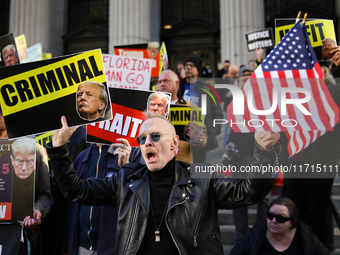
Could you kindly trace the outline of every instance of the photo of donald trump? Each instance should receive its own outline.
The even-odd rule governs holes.
[[[82,119],[89,120],[95,120],[99,118],[104,118],[106,110],[108,103],[107,104],[108,98],[107,93],[103,84],[93,81],[89,81],[79,84],[77,89],[76,96],[76,101],[77,111],[79,115]]]

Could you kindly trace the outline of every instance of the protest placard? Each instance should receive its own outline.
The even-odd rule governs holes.
[[[19,246],[22,226],[18,223],[16,224],[4,224],[0,225],[0,230],[1,228],[0,235],[0,255],[9,255],[18,254],[19,250]]]
[[[159,77],[161,73],[161,72],[168,69],[169,65],[168,61],[168,57],[165,44],[163,41],[160,49],[159,70]]]
[[[134,45],[128,45],[114,46],[114,49],[115,55],[132,57],[143,58],[147,58],[151,60],[151,66],[152,70],[151,73],[151,77],[158,77],[159,75],[159,55],[160,57],[159,49],[148,49],[148,44],[138,44]],[[159,48],[159,43],[158,46]]]
[[[53,137],[54,131],[49,131],[51,132],[48,132],[41,134],[37,136],[36,135],[36,139],[37,143],[38,143],[44,147],[49,143],[52,143],[53,139]]]
[[[22,221],[27,216],[33,214],[34,196],[34,190],[36,158],[36,139],[31,137],[24,137],[24,138],[8,140],[9,139],[0,139],[0,223],[5,223]],[[24,149],[26,153],[21,153]]]
[[[42,44],[43,43],[39,42],[27,48],[28,56],[28,58],[26,62],[30,62],[42,60]]]
[[[43,53],[42,55],[42,59],[48,59],[52,58],[52,53]]]
[[[336,39],[334,27],[333,20],[321,19],[307,19],[305,24],[307,33],[308,33],[310,42],[316,54],[317,59],[320,60],[322,59],[322,41],[327,38],[333,39],[336,43]],[[275,45],[277,45],[281,40],[288,32],[294,25],[296,20],[287,18],[288,19],[275,19]]]
[[[25,36],[24,34],[21,35],[15,38],[16,46],[18,51],[18,55],[19,57],[20,63],[22,63],[26,62],[28,58],[27,47]]]
[[[203,130],[202,129],[204,119],[204,115],[201,114],[201,108],[189,106],[179,105],[174,105],[170,107],[169,119],[175,127],[176,133],[179,137],[180,140],[193,144],[194,136]]]
[[[37,134],[54,130],[59,129],[61,125],[60,120],[61,116],[66,116],[69,126],[76,126],[104,120],[110,120],[112,117],[110,101],[104,69],[102,62],[101,50],[94,50],[87,52],[17,65],[0,68],[0,101],[6,125],[7,132],[9,138],[14,138],[32,134]]]
[[[148,90],[150,85],[151,71],[151,60],[149,59],[119,56],[116,55],[102,54],[107,83],[107,87],[111,87],[131,89]]]
[[[116,141],[117,138],[123,138],[128,140],[131,146],[139,146],[135,139],[139,134],[139,129],[145,118],[143,112],[148,110],[147,105],[148,100],[151,95],[156,95],[156,93],[162,94],[167,96],[167,103],[163,106],[165,115],[169,112],[169,108],[171,95],[170,93],[157,92],[138,90],[132,90],[116,88],[109,88],[111,100],[113,119],[110,121],[103,121],[95,124],[87,125],[87,142],[110,144]]]
[[[0,67],[14,65],[20,63],[20,61],[18,55],[18,51],[16,46],[15,39],[13,33],[11,33],[0,37],[0,48],[1,52],[0,63]]]
[[[272,28],[265,28],[265,29],[254,31],[246,34],[245,36],[246,38],[247,48],[249,52],[254,51],[256,48],[269,49],[274,47],[274,40],[273,35]]]

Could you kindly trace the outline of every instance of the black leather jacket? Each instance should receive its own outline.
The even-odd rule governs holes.
[[[220,173],[197,173],[194,169],[188,170],[183,163],[177,162],[174,181],[165,218],[166,225],[180,254],[208,254],[215,255],[224,253],[220,239],[220,229],[217,214],[219,209],[230,209],[252,204],[262,200],[272,187],[272,173],[260,174],[251,174],[247,179],[233,179]],[[52,148],[47,145],[47,149],[57,179],[63,193],[69,200],[86,205],[117,206],[118,220],[116,246],[115,254],[136,254],[138,249],[142,242],[146,229],[150,205],[149,182],[148,170],[146,166],[135,163],[125,165],[120,172],[107,179],[98,179],[94,178],[83,180],[79,178],[73,170],[72,162],[68,157],[68,152],[66,146]],[[275,154],[273,150],[266,151],[255,145],[253,165],[273,165],[275,161]],[[255,175],[266,178],[259,179]]]

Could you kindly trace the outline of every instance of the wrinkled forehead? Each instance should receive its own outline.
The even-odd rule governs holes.
[[[157,98],[150,99],[150,104],[155,103],[163,103],[165,105],[166,104],[166,100],[163,98],[155,97]]]
[[[160,76],[159,79],[160,80],[164,80],[166,79],[171,81],[175,79],[173,78],[171,73],[168,71],[163,71]]]
[[[96,84],[92,84],[88,83],[90,84],[82,84],[78,86],[78,91],[96,91],[96,92],[100,90],[100,86],[99,88]]]
[[[4,54],[13,54],[14,52],[15,51],[11,48],[10,48],[6,50],[5,50]]]

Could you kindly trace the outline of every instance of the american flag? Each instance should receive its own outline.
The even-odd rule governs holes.
[[[322,70],[318,62],[314,51],[311,45],[306,30],[297,22],[254,72],[244,86],[243,93],[246,99],[244,102],[244,115],[233,115],[233,106],[233,102],[228,105],[227,112],[229,124],[234,132],[255,132],[272,131],[276,132],[285,131],[289,140],[288,147],[289,157],[292,156],[305,148],[327,131],[331,130],[339,120],[339,109],[332,98],[326,85],[322,77]],[[276,100],[277,105],[276,109],[273,113],[266,115],[254,114],[254,109],[261,110],[270,110]],[[291,101],[285,105],[281,103],[281,95],[286,94],[287,101]],[[296,102],[307,97],[304,102],[299,106]],[[308,100],[306,91],[310,91],[311,98]],[[298,92],[284,92],[294,90]],[[252,110],[251,112],[248,107],[248,103]],[[285,110],[286,114],[282,115]]]

